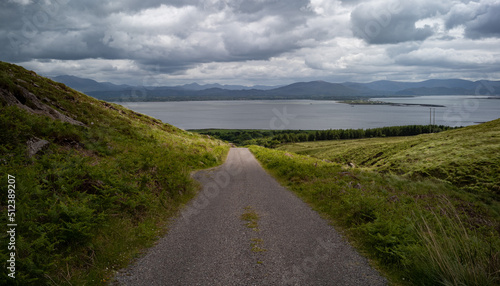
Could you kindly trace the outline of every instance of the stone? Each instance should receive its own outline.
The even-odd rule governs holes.
[[[46,140],[45,140],[34,137],[34,138],[31,139],[27,141],[27,154],[29,158],[33,157],[35,155],[44,148],[51,143]]]

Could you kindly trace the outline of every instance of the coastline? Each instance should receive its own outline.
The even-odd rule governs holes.
[[[380,105],[401,106],[413,106],[432,107],[447,107],[443,105],[429,104],[425,104],[405,103],[395,103],[380,101],[359,100],[345,100],[343,101],[339,101],[337,102],[346,104],[355,105]]]

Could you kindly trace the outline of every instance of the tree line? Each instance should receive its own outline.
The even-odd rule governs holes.
[[[404,126],[397,126],[366,129],[340,129],[318,130],[197,130],[196,132],[207,135],[242,146],[247,145],[258,145],[273,148],[281,144],[287,143],[306,142],[328,140],[336,140],[355,139],[384,137],[411,136],[428,133],[435,133],[457,128],[441,125],[408,125]]]

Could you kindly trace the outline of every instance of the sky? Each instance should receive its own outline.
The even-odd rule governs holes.
[[[0,4],[0,60],[18,64],[46,76],[69,75],[122,84],[151,86],[187,84],[191,82],[252,85],[279,85],[302,81],[323,80],[331,82],[368,82],[378,80],[417,81],[431,79],[458,78],[472,80],[500,80],[500,0],[461,1],[457,0],[371,0],[367,1],[355,0],[169,0],[2,0]]]

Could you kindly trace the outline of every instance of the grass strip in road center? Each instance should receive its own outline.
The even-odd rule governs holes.
[[[259,227],[258,222],[260,218],[257,212],[250,206],[246,206],[244,209],[244,212],[240,217],[241,220],[246,221],[245,226],[251,229],[256,232],[260,231]],[[251,239],[251,251],[256,254],[268,251],[263,246],[264,242],[262,238],[255,237]],[[257,264],[261,265],[264,262],[258,257]]]

